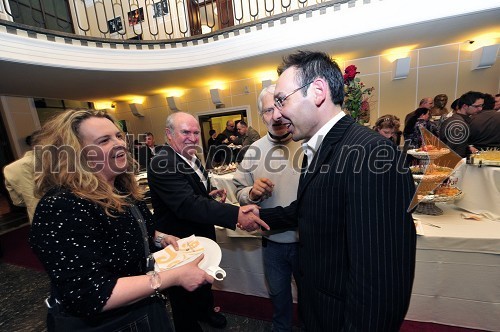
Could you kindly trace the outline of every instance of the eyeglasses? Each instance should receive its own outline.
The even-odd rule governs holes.
[[[477,109],[477,108],[481,108],[485,105],[484,104],[476,105],[473,104],[469,106],[472,107],[473,107]]]
[[[274,101],[276,102],[274,104],[276,108],[278,108],[280,111],[283,107],[283,104],[285,100],[291,96],[293,94],[298,91],[314,82],[315,81],[310,81],[302,86],[285,95],[286,96],[279,97],[275,97]]]

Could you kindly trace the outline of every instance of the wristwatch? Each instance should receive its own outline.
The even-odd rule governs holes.
[[[153,289],[155,293],[158,293],[161,286],[161,278],[159,274],[155,271],[150,271],[146,273],[150,278],[150,285],[152,289]]]
[[[167,234],[164,234],[157,236],[154,241],[155,242],[155,246],[159,248],[163,248],[162,241],[164,237],[165,239],[166,235]]]

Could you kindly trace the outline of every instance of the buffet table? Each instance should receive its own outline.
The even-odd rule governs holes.
[[[481,167],[465,164],[458,170],[457,175],[458,180],[457,185],[464,192],[464,197],[460,201],[456,202],[457,206],[471,212],[491,214],[490,219],[496,219],[500,222],[500,167],[485,166]]]
[[[425,235],[418,237],[417,244],[416,271],[410,307],[406,319],[495,331],[500,331],[500,294],[499,290],[500,262],[500,223],[483,217],[480,221],[463,219],[461,215],[464,211],[450,204],[440,204],[445,214],[438,216],[417,215],[417,217],[423,225]]]
[[[500,294],[498,290],[500,271],[500,223],[484,218],[480,221],[463,219],[460,215],[463,211],[450,204],[438,203],[445,213],[439,216],[416,215],[423,226],[424,235],[418,237],[417,244],[416,272],[411,303],[406,319],[488,330],[500,331]],[[260,238],[238,238],[228,237],[225,229],[217,229],[217,241],[222,249],[222,261],[220,266],[227,271],[227,276],[223,281],[214,283],[214,289],[268,298],[263,272],[261,245]]]

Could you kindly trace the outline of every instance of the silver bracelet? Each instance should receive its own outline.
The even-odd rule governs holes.
[[[146,273],[149,276],[150,280],[150,287],[154,290],[154,294],[158,294],[159,290],[161,286],[161,278],[159,274],[155,271],[154,270]]]

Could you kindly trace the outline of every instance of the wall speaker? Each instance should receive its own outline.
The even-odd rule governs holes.
[[[409,57],[405,57],[407,58],[402,58],[396,59],[393,63],[393,80],[403,79],[407,77],[409,73],[410,69],[410,62],[411,58]]]
[[[166,98],[169,109],[175,112],[178,111],[182,111],[176,106],[180,104],[180,101],[178,97],[169,96],[167,97]]]
[[[130,109],[133,114],[134,115],[138,117],[144,117],[143,113],[142,115],[143,109],[143,105],[141,104],[136,103],[132,103],[130,104],[129,105]]]
[[[224,107],[224,104],[220,96],[220,90],[218,89],[210,89],[210,93],[212,102],[213,102],[216,107],[216,108],[220,108]]]
[[[487,68],[491,67],[495,63],[497,56],[498,51],[500,44],[495,44],[497,45],[493,45],[481,47],[472,52],[472,65],[471,70]]]

